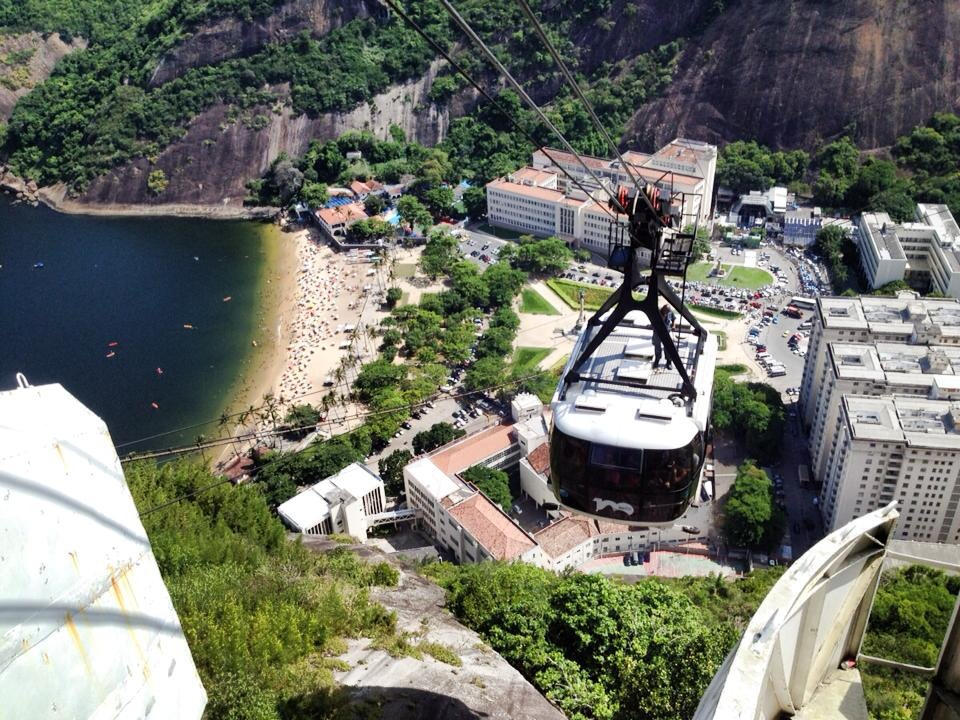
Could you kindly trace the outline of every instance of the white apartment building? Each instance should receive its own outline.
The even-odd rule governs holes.
[[[655,184],[662,189],[692,194],[690,200],[696,204],[683,209],[684,218],[699,215],[701,224],[709,224],[711,217],[717,156],[717,147],[704,142],[680,138],[676,138],[652,154],[630,151],[621,154],[627,168],[618,160],[581,156],[582,160],[601,181],[609,181],[611,185],[634,185],[630,176]],[[562,168],[584,185],[593,186],[597,185],[575,155],[559,150],[548,148],[534,152],[532,162],[534,168],[551,170],[559,173]],[[566,176],[561,175],[558,181],[560,189],[568,189]]]
[[[296,532],[311,535],[325,535],[333,533],[341,533],[365,540],[371,519],[385,511],[386,499],[382,479],[358,461],[348,466],[335,475],[320,481],[281,504],[277,509],[278,514],[287,526]]]
[[[609,195],[585,171],[573,155],[557,150],[537,150],[532,156],[532,167],[527,167],[486,184],[488,219],[492,225],[540,236],[557,236],[572,244],[604,254],[614,233],[625,232],[627,218],[620,218],[616,223],[607,205]],[[697,217],[702,224],[709,223],[717,147],[694,141],[676,139],[653,155],[631,152],[624,153],[624,160],[634,176],[676,193],[687,193],[681,211],[682,224],[692,224]],[[584,161],[610,190],[622,184],[632,184],[630,176],[619,161],[585,157]],[[561,168],[577,179],[587,192],[568,181]]]
[[[960,303],[952,299],[920,299],[906,292],[899,297],[821,298],[814,312],[810,343],[801,387],[800,418],[808,432],[812,474],[821,484],[820,507],[827,529],[834,529],[895,499],[901,503],[901,517],[896,537],[937,542],[960,542],[954,523],[956,502],[949,499],[960,493],[960,479],[952,469],[960,460],[960,436],[953,424],[954,409],[960,400]]]
[[[960,228],[945,204],[917,204],[916,223],[894,223],[887,213],[863,213],[859,225],[859,247],[861,265],[871,287],[876,288],[893,281],[904,280],[914,286],[928,287],[951,297],[960,297]]]
[[[840,421],[835,435],[838,450],[827,472],[821,496],[826,499],[823,510],[829,529],[844,525],[842,518],[855,518],[898,500],[901,515],[894,534],[899,538],[945,543],[960,543],[960,518],[957,513],[960,488],[960,403],[891,396],[872,397],[846,396],[842,402]]]

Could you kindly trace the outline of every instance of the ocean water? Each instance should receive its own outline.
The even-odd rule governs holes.
[[[44,207],[14,205],[0,197],[0,391],[15,387],[15,373],[23,372],[32,385],[57,382],[104,419],[121,453],[193,443],[199,434],[216,435],[216,424],[133,443],[139,439],[218,417],[229,402],[257,335],[262,283],[269,254],[268,243],[276,239],[272,226],[250,222],[141,217],[111,218],[60,214]]]

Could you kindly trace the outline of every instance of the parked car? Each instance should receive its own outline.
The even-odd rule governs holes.
[[[700,528],[696,526],[684,525],[682,528],[683,532],[696,535],[700,533]]]

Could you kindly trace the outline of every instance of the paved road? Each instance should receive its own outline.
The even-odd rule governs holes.
[[[403,431],[402,436],[393,438],[384,449],[368,458],[366,464],[376,472],[378,460],[399,449],[405,449],[413,453],[412,441],[414,436],[421,431],[427,430],[434,424],[440,422],[447,422],[454,425],[453,412],[461,408],[473,407],[473,398],[465,399],[455,399],[442,394],[439,399],[434,402],[435,407],[427,410],[419,419],[410,418],[411,429]],[[471,418],[469,423],[462,428],[468,434],[478,431],[489,424],[500,420],[501,416],[491,414],[485,415],[482,412],[479,418]]]

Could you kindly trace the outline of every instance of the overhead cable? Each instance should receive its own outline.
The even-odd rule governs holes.
[[[608,145],[612,148],[621,165],[648,206],[652,214],[662,224],[660,215],[653,206],[638,178],[630,171],[630,166],[623,157],[607,130],[596,114],[592,105],[587,98],[562,59],[526,0],[516,0],[524,13],[531,22],[535,31],[560,69],[567,83],[572,89],[585,108],[594,124],[600,132]]]
[[[334,419],[325,419],[319,422],[298,427],[267,430],[255,430],[242,434],[184,446],[132,455],[121,459],[121,463],[155,459],[200,451],[233,443],[259,439],[283,434],[293,431],[313,430],[326,426],[340,425],[349,420],[362,419],[422,408],[433,400],[429,399],[416,403],[408,403],[385,409],[360,412]],[[510,387],[527,380],[541,376],[548,371],[539,371],[503,383],[487,387],[450,395],[449,399],[458,399]]]
[[[393,0],[384,0],[384,2],[439,54],[475,89],[497,110],[502,114],[512,126],[545,155],[564,176],[589,197],[590,193],[578,179],[560,165],[559,161],[519,123],[503,105],[499,102],[485,89],[459,64],[452,57],[443,47],[432,38]],[[615,222],[615,217],[603,203],[598,204]]]
[[[459,13],[448,0],[439,0],[456,23],[481,51],[489,61],[508,82],[540,119],[558,138],[570,154],[574,156],[587,173],[609,196],[619,212],[629,214],[627,210],[620,202],[616,195],[609,190],[589,167],[556,126],[545,114],[536,102],[530,97],[519,83],[476,33],[470,25]]]

